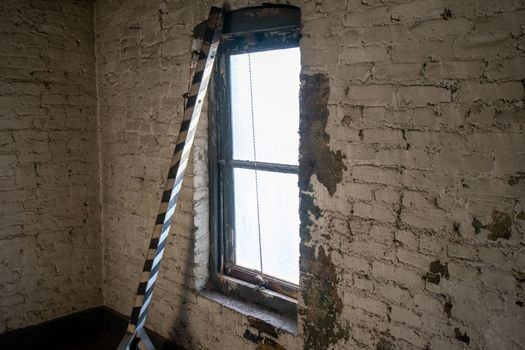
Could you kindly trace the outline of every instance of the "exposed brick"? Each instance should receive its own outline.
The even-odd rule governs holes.
[[[411,86],[403,87],[397,87],[396,96],[396,104],[400,106],[406,106],[404,105],[415,106],[425,106],[430,104],[434,104],[442,102],[449,102],[451,99],[451,92],[446,89],[432,86]]]
[[[349,103],[367,106],[384,106],[392,104],[392,102],[394,95],[394,88],[390,85],[359,85],[350,87],[348,94],[348,99]]]
[[[493,80],[507,79],[511,80],[524,79],[525,77],[525,73],[523,69],[525,65],[525,57],[512,57],[514,58],[506,59],[502,60],[492,61],[488,64],[486,76],[490,79]]]
[[[479,61],[444,61],[442,62],[428,62],[425,66],[425,76],[433,80],[446,79],[458,79],[479,78],[481,75],[483,63]]]
[[[415,37],[425,39],[433,39],[441,37],[450,36],[461,36],[466,34],[470,31],[472,27],[472,23],[468,20],[464,18],[457,18],[445,21],[442,19],[421,22],[411,27],[411,32]]]
[[[499,57],[504,56],[511,52],[512,46],[508,39],[506,37],[498,36],[470,36],[463,38],[458,38],[454,40],[454,56],[461,59],[467,59]]]
[[[492,102],[500,99],[509,100],[519,100],[523,99],[523,85],[519,82],[491,83],[464,82],[460,84],[458,94],[459,101],[464,102],[482,101],[487,102]]]
[[[468,334],[471,347],[483,349],[524,347],[518,285],[525,266],[522,245],[523,185],[521,179],[525,166],[523,147],[524,12],[522,2],[514,0],[297,1],[302,13],[301,61],[303,74],[322,74],[330,84],[325,126],[321,132],[329,152],[339,152],[346,168],[330,194],[315,175],[308,179],[307,192],[313,199],[311,221],[301,245],[314,250],[323,263],[313,269],[301,267],[303,285],[298,303],[300,335],[281,333],[276,341],[286,349],[422,348],[459,349],[457,334]],[[101,0],[95,2],[7,0],[0,5],[0,35],[4,40],[0,60],[0,189],[0,276],[0,331],[22,327],[102,303],[124,314],[129,312],[164,179],[181,118],[193,43],[191,37],[192,27],[204,20],[210,4],[202,1],[120,2]],[[189,349],[250,349],[258,346],[242,338],[249,320],[242,314],[200,296],[194,291],[206,286],[209,242],[208,212],[207,129],[205,113],[201,119],[174,223],[175,236],[168,245],[147,325]],[[511,236],[493,241],[487,237],[495,227],[493,211],[507,215],[511,221]],[[423,279],[436,261],[447,268],[451,278],[441,278],[438,285]],[[308,128],[299,132],[303,141],[320,136]],[[323,157],[319,166],[328,171],[338,165]],[[232,8],[259,3],[251,1],[233,3]],[[36,267],[45,278],[44,282],[33,273]]]
[[[0,4],[0,35],[3,45],[0,61],[2,68],[0,76],[0,114],[10,113],[2,117],[0,146],[0,292],[4,297],[0,304],[0,332],[25,327],[102,304],[102,263],[98,167],[95,85],[94,69],[95,65],[92,4],[87,2],[7,1]],[[85,102],[77,114],[67,97],[81,94]],[[82,47],[90,53],[82,56],[83,68],[76,64]],[[71,39],[76,45],[66,48],[59,44]],[[60,65],[52,65],[53,60],[69,58]],[[87,28],[83,35],[77,35],[78,26]],[[80,80],[75,77],[90,74],[89,79]],[[16,15],[7,9],[10,5],[16,8]],[[9,134],[2,133],[11,129]]]

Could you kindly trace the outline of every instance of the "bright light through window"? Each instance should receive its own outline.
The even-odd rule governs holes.
[[[235,242],[235,264],[256,271],[260,271],[260,264],[259,247],[262,253],[263,274],[296,284],[299,282],[299,195],[297,170],[289,171],[298,165],[299,88],[300,58],[299,48],[290,48],[230,56],[231,116],[233,195]],[[258,192],[261,244],[260,248],[257,214],[257,188]],[[256,189],[254,163],[254,139],[255,143],[258,185]],[[252,102],[253,104],[253,126],[252,123]],[[235,161],[241,161],[238,165]],[[289,167],[278,167],[284,165]]]

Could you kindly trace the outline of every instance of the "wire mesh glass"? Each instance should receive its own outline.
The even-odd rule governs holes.
[[[251,73],[250,71],[248,53],[230,56],[231,113],[232,117],[233,159],[253,161],[252,124],[251,116],[250,79],[251,74],[257,157],[257,161],[262,162],[289,164],[297,165],[299,140],[298,132],[299,122],[299,113],[300,59],[299,48],[291,48],[251,53]]]
[[[258,170],[259,199],[261,228],[263,268],[264,274],[269,275],[298,285],[299,275],[299,213],[298,178],[297,174],[278,173]],[[234,176],[234,188],[235,226],[236,234],[235,247],[236,265],[259,271],[259,256],[255,182],[254,170],[250,169],[235,168],[233,172]]]

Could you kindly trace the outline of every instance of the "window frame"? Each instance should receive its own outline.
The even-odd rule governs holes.
[[[232,139],[229,73],[229,55],[299,47],[300,31],[300,12],[295,6],[274,6],[277,10],[277,16],[268,21],[269,27],[250,30],[249,25],[235,26],[235,10],[226,15],[225,22],[226,31],[221,38],[213,75],[210,84],[208,103],[209,177],[210,199],[210,270],[209,287],[222,293],[267,307],[282,314],[295,317],[297,312],[297,298],[300,287],[294,284],[265,275],[265,283],[264,287],[258,285],[257,272],[234,264],[233,210],[233,167],[253,168],[253,161],[232,160]],[[298,174],[298,165],[291,165],[257,162],[257,169]],[[243,10],[260,10],[266,7],[242,9]]]

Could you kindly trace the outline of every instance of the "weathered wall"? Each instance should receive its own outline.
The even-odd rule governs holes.
[[[92,4],[88,1],[46,1],[4,0],[0,3],[0,277],[0,332],[41,322],[102,303],[101,282],[101,262],[96,129],[95,66]]]
[[[525,147],[523,127],[523,89],[525,40],[523,2],[478,0],[360,1],[292,1],[302,8],[304,28],[301,44],[303,69],[301,142],[302,286],[300,336],[282,335],[276,340],[286,348],[329,349],[460,349],[517,349],[525,346],[523,285],[525,269],[523,234],[525,223]],[[131,304],[181,115],[191,56],[191,27],[205,19],[211,2],[161,0],[157,2],[96,0],[95,7],[96,42],[101,130],[102,194],[104,245],[104,295],[106,304],[127,315]],[[252,349],[256,346],[242,337],[249,323],[245,317],[194,294],[193,253],[193,176],[185,181],[171,241],[166,254],[147,325],[191,349]],[[240,0],[233,6],[247,5]]]

